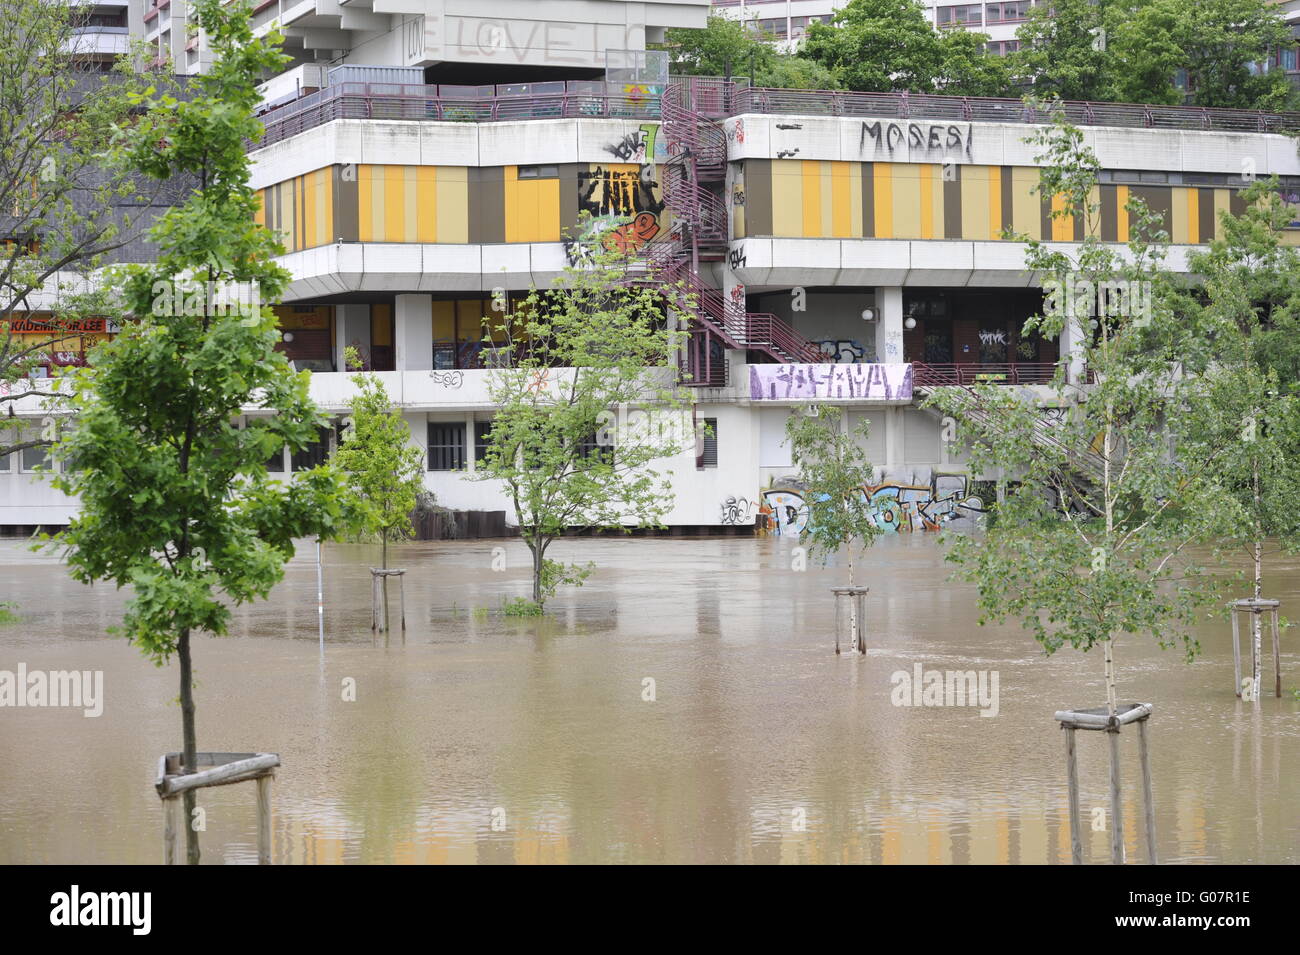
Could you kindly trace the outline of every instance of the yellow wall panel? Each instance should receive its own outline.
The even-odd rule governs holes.
[[[1129,215],[1127,207],[1130,198],[1128,185],[1117,185],[1116,190],[1117,214],[1117,242],[1129,242]]]
[[[469,229],[468,212],[468,186],[467,167],[438,167],[436,182],[436,207],[437,221],[436,230],[438,242],[463,244],[468,242]]]
[[[843,163],[848,186],[849,232],[849,236],[860,237],[864,235],[864,227],[862,211],[862,186],[861,163]]]
[[[893,209],[893,164],[877,162],[872,168],[874,188],[875,237],[880,238],[894,238]]]
[[[803,233],[803,186],[802,163],[797,161],[775,161],[771,163],[772,178],[772,221],[773,235],[780,237],[800,237]]]
[[[985,240],[990,238],[990,199],[989,166],[962,166],[960,170],[960,181],[962,238],[970,240]]]
[[[1011,171],[1012,177],[1012,227],[1015,232],[1041,238],[1041,211],[1039,195],[1032,191],[1039,181],[1039,171],[1035,168],[1014,167]]]
[[[822,237],[821,168],[821,163],[817,161],[801,161],[802,208],[802,227],[799,234],[805,237]]]
[[[916,164],[893,164],[892,178],[894,237],[902,239],[916,239],[921,237],[922,190],[919,169]]]
[[[1171,206],[1170,241],[1174,244],[1187,244],[1189,240],[1189,223],[1186,196],[1188,189],[1181,187],[1172,187]]]
[[[383,233],[384,241],[393,242],[405,242],[405,171],[403,166],[388,165],[383,167],[385,178],[385,220]]]
[[[427,166],[416,167],[416,241],[423,243],[433,243],[438,241],[437,232],[437,167]]]
[[[1215,238],[1219,237],[1220,231],[1220,219],[1223,214],[1230,212],[1230,199],[1232,194],[1231,190],[1224,188],[1216,188],[1214,191],[1214,216],[1215,220],[1213,234]]]

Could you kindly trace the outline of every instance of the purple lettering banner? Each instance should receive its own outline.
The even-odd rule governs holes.
[[[827,399],[908,400],[912,398],[913,376],[911,363],[843,364],[750,364],[750,398],[756,400]]]

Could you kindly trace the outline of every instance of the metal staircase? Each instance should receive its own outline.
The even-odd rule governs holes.
[[[724,348],[755,351],[779,363],[811,363],[821,361],[821,351],[797,333],[780,317],[765,313],[747,313],[742,304],[728,302],[724,293],[703,283],[698,270],[702,255],[720,258],[727,251],[728,227],[726,206],[719,194],[708,186],[724,182],[727,162],[726,137],[716,118],[724,115],[729,84],[702,78],[682,78],[669,83],[661,99],[662,129],[669,157],[659,170],[664,200],[675,221],[666,235],[647,244],[640,253],[647,273],[664,286],[675,305],[693,319],[682,363],[685,383],[702,388],[725,384],[725,361],[720,360]]]

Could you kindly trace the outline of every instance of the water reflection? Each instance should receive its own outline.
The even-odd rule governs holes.
[[[971,587],[949,581],[932,536],[883,541],[867,560],[871,641],[865,658],[832,654],[836,568],[791,571],[789,540],[562,540],[557,558],[595,560],[601,568],[585,587],[556,601],[546,621],[515,620],[495,612],[502,600],[527,590],[524,545],[511,542],[506,572],[492,572],[492,542],[411,544],[394,561],[407,568],[407,640],[371,641],[367,547],[326,547],[327,650],[323,666],[317,654],[314,554],[306,547],[268,603],[238,610],[229,640],[199,639],[196,660],[200,748],[279,751],[284,764],[275,784],[274,855],[278,862],[488,863],[655,862],[1068,863],[1063,741],[1051,713],[1102,700],[1101,658],[1065,651],[1047,659],[1017,628],[977,627]],[[157,754],[177,746],[176,670],[155,670],[132,648],[103,633],[120,615],[121,594],[72,583],[58,562],[0,541],[0,580],[24,621],[0,630],[0,668],[103,669],[106,711],[97,720],[59,709],[0,709],[0,862],[157,862],[161,853],[161,812],[149,786]],[[1152,744],[1161,860],[1168,862],[1297,862],[1299,802],[1300,705],[1268,696],[1258,708],[1234,699],[1227,624],[1203,628],[1204,657],[1192,666],[1146,643],[1120,642],[1121,697],[1154,701]],[[967,708],[894,707],[889,675],[918,663],[933,670],[998,670],[1002,697],[996,719]],[[205,793],[207,863],[256,861],[252,790],[227,787]],[[1083,812],[1108,805],[1104,741],[1082,733],[1080,766]],[[1126,846],[1129,860],[1146,859],[1136,824],[1142,814],[1134,738],[1124,740]],[[1277,564],[1265,591],[1300,605],[1300,566]],[[1108,859],[1108,832],[1084,829],[1092,860]],[[1283,653],[1284,687],[1300,682],[1297,653]],[[356,702],[342,700],[343,681],[355,681]],[[647,677],[654,681],[655,701],[643,700]]]

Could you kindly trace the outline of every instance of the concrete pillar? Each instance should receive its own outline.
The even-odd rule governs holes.
[[[903,466],[905,460],[904,455],[904,407],[893,406],[885,410],[886,433],[885,438],[885,462],[874,462],[888,468],[894,468]]]
[[[394,327],[395,370],[430,370],[432,366],[432,296],[427,294],[399,294],[395,296]]]
[[[336,371],[347,371],[344,360],[345,349],[349,346],[356,347],[364,359],[369,357],[371,344],[370,333],[370,306],[361,304],[335,306],[335,347],[334,356]]]
[[[476,469],[475,415],[472,411],[466,414],[466,472],[470,474],[474,473]]]
[[[877,314],[875,346],[877,363],[899,363],[904,361],[903,334],[903,289],[899,287],[881,287],[876,289],[876,306]]]
[[[1082,385],[1084,376],[1085,340],[1087,316],[1067,316],[1059,341],[1060,358],[1067,363],[1067,379],[1070,384]]]

